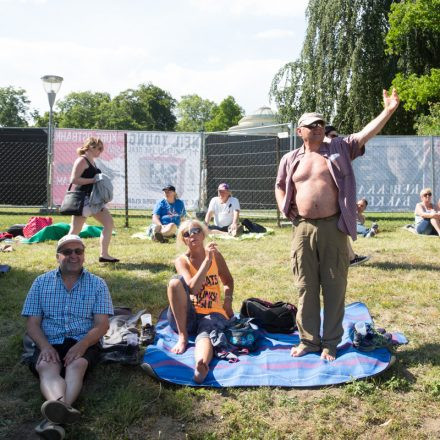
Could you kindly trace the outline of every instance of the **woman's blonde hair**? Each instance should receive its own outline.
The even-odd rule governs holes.
[[[78,148],[76,153],[80,156],[84,155],[89,149],[99,148],[100,146],[103,150],[104,146],[102,140],[99,138],[94,137],[90,137],[85,140],[85,141],[82,147]]]
[[[432,195],[432,189],[428,187],[429,188],[423,188],[420,193],[420,197],[424,197],[422,196],[426,193],[431,193]]]
[[[183,233],[188,232],[192,225],[193,226],[198,227],[202,230],[205,239],[208,235],[208,229],[205,224],[196,219],[188,219],[181,223],[177,233],[177,241],[181,243],[186,244],[184,240]]]

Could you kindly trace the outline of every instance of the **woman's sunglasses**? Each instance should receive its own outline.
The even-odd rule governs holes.
[[[68,249],[62,250],[57,253],[59,253],[65,256],[70,256],[74,253],[77,255],[83,255],[84,253],[84,249],[80,248],[75,248],[77,249]]]
[[[201,232],[201,228],[197,227],[193,228],[192,228],[187,231],[186,231],[182,234],[184,238],[188,238],[189,237],[193,234],[199,234]]]
[[[424,197],[428,196],[432,196],[432,193],[427,193],[423,194]]]

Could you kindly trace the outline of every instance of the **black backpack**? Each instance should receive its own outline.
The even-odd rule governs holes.
[[[244,228],[244,232],[247,233],[263,233],[267,232],[266,228],[263,226],[251,221],[252,220],[247,219],[243,219],[241,222]]]
[[[249,298],[243,301],[240,313],[240,317],[254,318],[256,324],[268,331],[274,333],[292,333],[296,327],[296,318],[297,308],[292,304],[281,302],[272,303],[258,298]]]

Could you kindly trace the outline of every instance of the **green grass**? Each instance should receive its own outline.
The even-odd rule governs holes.
[[[67,428],[68,438],[75,439],[313,439],[429,439],[440,438],[440,326],[440,282],[439,259],[440,243],[438,238],[419,237],[403,231],[400,227],[412,221],[412,214],[387,214],[371,213],[366,221],[377,220],[382,232],[373,239],[359,239],[354,245],[355,252],[373,256],[365,265],[350,269],[346,302],[362,301],[367,304],[378,326],[400,331],[409,337],[411,343],[398,349],[396,362],[391,369],[380,376],[335,387],[316,389],[245,388],[237,389],[195,389],[160,384],[148,377],[140,368],[117,365],[100,365],[91,373],[77,404],[84,416],[81,424]],[[25,324],[20,314],[25,295],[36,276],[55,267],[55,245],[53,241],[32,245],[14,244],[14,252],[0,254],[0,263],[12,265],[12,271],[0,277],[0,439],[28,439],[40,417],[39,409],[42,401],[37,380],[20,364],[21,340]],[[87,239],[86,267],[107,281],[115,305],[129,306],[135,311],[145,307],[155,318],[166,305],[166,284],[174,272],[173,260],[183,249],[173,242],[166,245],[129,238],[146,227],[145,215],[133,212],[130,216],[128,229],[124,228],[125,218],[119,211],[115,216],[117,235],[112,239],[111,253],[122,260],[115,266],[98,264],[99,247],[97,239]],[[290,228],[276,228],[276,218],[256,220],[275,229],[275,234],[258,241],[217,241],[235,279],[234,309],[239,310],[242,300],[251,296],[297,303],[289,266]],[[11,208],[0,211],[0,232],[15,223],[25,223],[38,210],[22,209],[16,215]],[[68,222],[68,218],[55,215],[53,220]]]

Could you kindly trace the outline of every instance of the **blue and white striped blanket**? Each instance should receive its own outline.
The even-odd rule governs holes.
[[[353,348],[350,332],[356,321],[373,322],[368,310],[363,303],[357,302],[346,306],[343,324],[344,328],[344,336],[338,348],[337,359],[332,362],[322,361],[319,354],[311,353],[299,358],[290,357],[290,347],[299,343],[298,332],[289,335],[269,333],[262,330],[257,350],[247,355],[239,355],[240,362],[234,363],[214,358],[211,363],[208,375],[202,386],[209,387],[271,386],[278,387],[311,387],[338,384],[379,374],[388,368],[393,356],[387,348],[380,348],[370,352],[361,352]],[[148,347],[145,353],[142,366],[150,375],[160,380],[180,385],[201,386],[193,381],[194,355],[194,339],[190,339],[189,347],[184,354],[176,355],[170,351],[177,341],[177,334],[167,325],[166,314],[162,313],[156,326],[157,334],[155,344]],[[393,343],[397,345],[407,343],[405,336],[400,333],[393,333]]]

